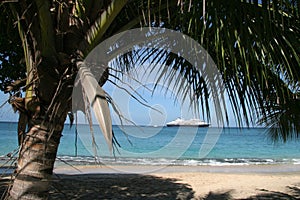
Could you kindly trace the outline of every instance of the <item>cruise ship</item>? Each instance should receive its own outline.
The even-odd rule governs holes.
[[[179,118],[175,120],[167,123],[165,124],[169,127],[176,126],[190,126],[205,127],[209,127],[207,126],[211,125],[199,119],[194,119],[186,120]]]

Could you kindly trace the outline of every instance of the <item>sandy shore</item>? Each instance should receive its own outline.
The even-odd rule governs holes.
[[[224,166],[220,167],[203,166],[191,167],[175,166],[171,167],[141,166],[77,166],[76,169],[71,167],[61,166],[56,168],[51,193],[52,199],[207,199],[300,199],[300,166],[296,165],[277,165],[271,166],[235,166],[228,167]]]

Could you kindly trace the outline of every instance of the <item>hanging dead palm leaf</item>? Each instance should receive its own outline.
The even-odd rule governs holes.
[[[113,136],[112,131],[112,121],[110,116],[110,112],[107,99],[106,97],[106,93],[101,87],[98,83],[94,76],[91,72],[89,68],[83,63],[85,62],[78,62],[77,65],[79,68],[78,76],[80,80],[81,85],[87,97],[89,102],[90,102],[94,112],[97,120],[110,150],[112,150],[112,140]]]

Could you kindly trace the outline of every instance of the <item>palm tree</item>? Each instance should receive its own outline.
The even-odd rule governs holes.
[[[90,80],[80,82],[84,92],[88,97],[89,85],[96,80],[90,75],[91,71],[82,61],[101,42],[117,33],[137,27],[152,26],[172,29],[188,35],[200,43],[209,53],[215,61],[222,76],[234,111],[239,124],[243,120],[248,124],[258,121],[272,128],[274,138],[286,140],[290,138],[298,138],[300,127],[299,79],[300,53],[300,2],[296,0],[292,1],[264,0],[260,3],[256,0],[251,1],[235,0],[225,1],[211,0],[207,1],[197,0],[162,1],[158,0],[143,1],[139,0],[125,0],[89,1],[79,0],[67,1],[63,0],[53,1],[33,0],[5,1],[1,6],[7,11],[0,19],[7,20],[6,13],[13,18],[21,41],[26,69],[26,82],[14,83],[7,89],[13,95],[20,94],[20,90],[25,90],[25,97],[12,98],[11,103],[20,111],[19,131],[20,147],[17,172],[10,195],[14,199],[45,199],[47,195],[60,138],[67,115],[71,113],[72,91],[77,73]],[[208,99],[212,97],[207,88],[203,77],[194,66],[179,55],[172,52],[141,48],[115,57],[115,73],[124,73],[133,67],[134,62],[146,62],[155,55],[157,59],[152,61],[165,63],[168,68],[179,72],[187,82],[180,90],[191,89],[209,112]],[[96,100],[95,109],[99,109],[98,120],[109,144],[112,145],[111,121],[108,112],[107,96],[100,86],[96,92],[100,96]],[[105,60],[102,75],[97,82],[102,86],[112,76]],[[171,79],[177,77],[168,70],[161,70],[162,75],[169,73]],[[225,109],[223,115],[227,120],[227,113]],[[84,100],[92,101],[85,96]]]

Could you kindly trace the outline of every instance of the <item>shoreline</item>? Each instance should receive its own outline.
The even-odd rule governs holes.
[[[180,173],[184,172],[197,173],[218,173],[245,174],[300,174],[300,164],[260,164],[238,165],[222,165],[218,166],[214,165],[199,165],[195,166],[189,165],[147,165],[143,164],[141,165],[135,164],[137,165],[132,164],[128,165],[118,164],[114,165],[102,163],[98,164],[74,164],[70,163],[68,164],[61,162],[56,162],[54,168],[54,173],[71,174],[76,174],[85,173],[89,174],[93,173],[124,174],[143,174],[166,173]],[[13,172],[17,166],[3,165],[0,168],[0,174],[9,174]]]
[[[215,166],[206,165],[196,166],[189,166],[167,165],[108,165],[104,164],[82,165],[74,165],[72,166],[64,164],[64,165],[61,164],[54,167],[54,172],[57,173],[75,174],[78,173],[106,173],[129,174],[131,173],[136,174],[171,173],[180,173],[184,172],[197,173],[218,173],[249,174],[300,174],[300,164],[272,164],[250,165],[237,165]]]

